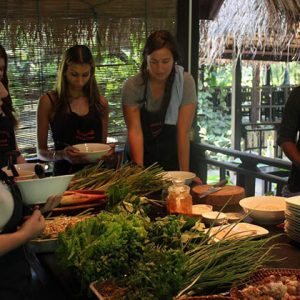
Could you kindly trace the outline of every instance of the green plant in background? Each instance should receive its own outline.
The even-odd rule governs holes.
[[[216,69],[212,68],[208,73],[206,69],[204,76],[204,82],[199,82],[198,99],[198,119],[197,124],[200,128],[200,137],[202,141],[221,147],[230,147],[231,139],[231,122],[230,107],[227,106],[226,101],[230,91],[229,87],[231,83],[231,74],[229,77],[229,68],[222,68]],[[215,89],[217,85],[219,89]]]

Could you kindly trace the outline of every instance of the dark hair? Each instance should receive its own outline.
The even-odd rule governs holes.
[[[171,51],[175,64],[179,59],[179,52],[177,43],[175,39],[169,31],[165,30],[160,30],[152,33],[150,35],[147,39],[144,48],[142,55],[143,59],[140,69],[144,82],[147,80],[147,56],[151,54],[153,52],[160,49],[165,48],[169,49]]]
[[[11,98],[9,92],[8,84],[7,71],[7,64],[8,60],[7,58],[7,54],[3,46],[1,44],[0,46],[0,58],[3,58],[4,60],[4,70],[3,75],[1,81],[8,93],[8,95],[7,97],[3,99],[2,109],[5,114],[13,124],[15,128],[18,124],[18,121],[14,114],[15,110],[13,106]]]
[[[146,84],[148,79],[147,64],[147,56],[153,52],[160,49],[165,48],[169,49],[172,54],[174,62],[173,68],[166,82],[164,94],[162,102],[162,108],[166,110],[169,104],[171,96],[171,91],[175,76],[175,64],[179,59],[179,52],[177,43],[174,37],[169,31],[165,30],[160,30],[154,32],[150,34],[146,41],[142,55],[143,59],[140,69],[143,81],[143,84]]]
[[[9,93],[9,86],[8,88],[9,83],[7,75],[7,71],[8,57],[6,52],[3,46],[1,44],[0,47],[0,58],[3,58],[5,63],[3,75],[1,81],[8,93],[8,95],[7,97],[3,99],[2,109],[5,114],[13,124],[14,126],[15,127],[16,127],[18,123],[16,118],[14,114],[15,110],[13,107],[12,101],[11,97]]]
[[[100,94],[95,77],[95,62],[93,58],[92,54],[90,50],[87,46],[83,45],[75,45],[67,49],[62,58],[58,71],[55,90],[56,89],[57,94],[58,98],[55,111],[59,111],[60,109],[67,110],[68,106],[68,97],[69,99],[68,90],[68,83],[66,79],[65,73],[69,65],[73,63],[78,64],[89,64],[91,67],[91,71],[89,80],[83,88],[84,95],[89,99],[89,106],[95,106],[101,115],[104,111],[104,109],[99,101]]]

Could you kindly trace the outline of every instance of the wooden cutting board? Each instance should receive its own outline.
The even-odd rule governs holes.
[[[197,197],[203,193],[213,185],[198,185],[194,187],[193,186],[192,191],[194,195],[194,202],[197,203],[203,203],[208,204],[219,207],[223,207],[227,201],[229,201],[227,205],[237,205],[241,199],[245,198],[245,191],[243,187],[237,186],[225,185],[227,186],[222,187],[222,189],[218,191],[208,195],[201,199]]]

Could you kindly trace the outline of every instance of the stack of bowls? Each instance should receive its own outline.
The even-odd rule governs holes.
[[[293,240],[300,243],[300,196],[294,196],[296,197],[286,198],[286,204],[285,219],[286,217],[285,226],[285,230],[288,236]]]

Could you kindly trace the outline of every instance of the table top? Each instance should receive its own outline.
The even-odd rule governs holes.
[[[275,238],[271,240],[270,247],[275,244],[278,246],[273,249],[271,253],[274,257],[275,261],[266,266],[272,268],[277,268],[300,269],[300,262],[299,258],[300,254],[300,244],[297,243],[289,239],[289,238],[284,232],[283,226],[270,225],[268,226],[263,225],[269,232],[269,236],[275,236]],[[65,270],[62,270],[58,264],[57,260],[54,253],[35,253],[37,259],[47,275],[48,279],[55,281],[57,285],[57,288],[64,292],[66,296],[66,299],[85,299],[80,297],[80,286],[71,273]],[[246,219],[247,222],[252,220]]]

